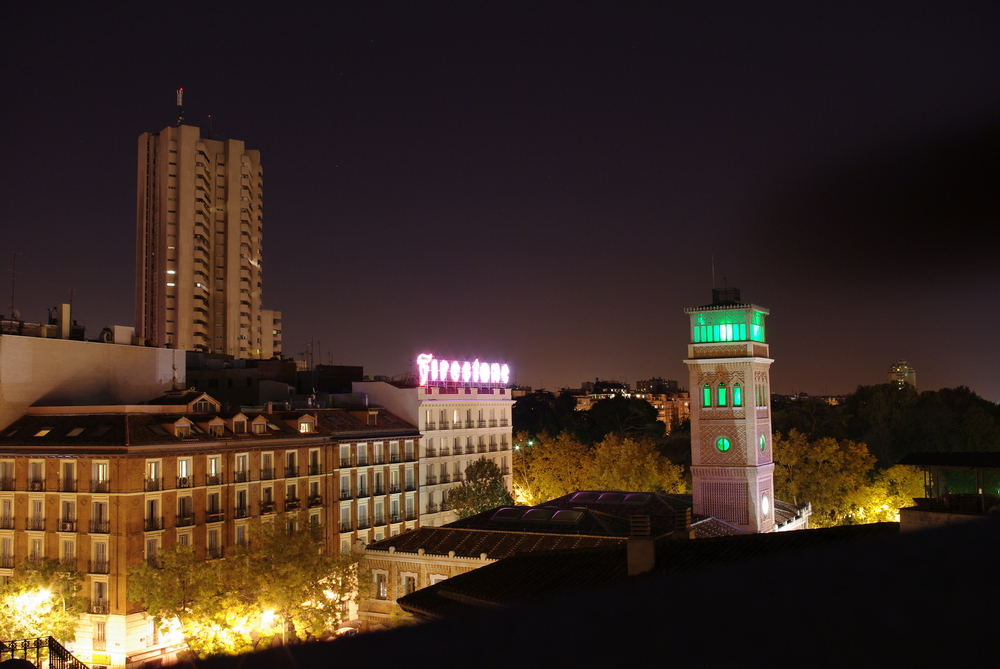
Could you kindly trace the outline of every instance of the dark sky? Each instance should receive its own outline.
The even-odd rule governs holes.
[[[0,204],[0,311],[8,314],[12,253],[18,251],[16,304],[25,319],[38,319],[75,289],[74,314],[93,338],[107,324],[133,324],[136,138],[174,123],[174,88],[185,87],[186,123],[201,125],[211,113],[216,137],[238,138],[260,151],[264,168],[264,306],[282,310],[285,353],[297,357],[312,337],[324,362],[363,365],[368,374],[404,373],[417,353],[508,361],[518,383],[554,389],[597,377],[633,381],[655,375],[688,381],[683,363],[689,334],[684,308],[710,302],[713,256],[717,283],[741,287],[744,300],[767,306],[775,392],[846,393],[860,384],[883,383],[888,365],[903,357],[916,368],[921,390],[966,385],[992,401],[1000,400],[1000,262],[997,257],[1000,210],[1000,3],[743,2],[637,3],[354,3],[334,10],[321,3],[146,3],[6,4],[0,12],[3,74]]]

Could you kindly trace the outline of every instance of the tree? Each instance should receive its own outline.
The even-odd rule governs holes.
[[[449,491],[445,502],[457,513],[459,518],[465,518],[499,506],[513,506],[513,500],[498,466],[490,459],[483,456],[468,465],[465,471],[465,481]]]
[[[327,631],[335,629],[340,620],[343,602],[355,596],[363,576],[359,562],[354,555],[336,557],[322,553],[322,535],[319,527],[311,524],[301,531],[287,532],[283,526],[268,523],[251,526],[248,545],[234,549],[224,560],[198,561],[190,547],[177,545],[161,550],[158,555],[159,568],[144,564],[129,570],[129,599],[142,603],[158,623],[178,626],[192,652],[199,656],[247,652],[277,639],[285,641],[317,638]]]
[[[83,576],[74,570],[68,570],[55,559],[44,559],[23,569],[19,569],[4,583],[0,583],[0,626],[4,639],[13,640],[51,636],[61,643],[66,644],[73,641],[79,616],[84,610],[84,601],[80,594],[83,583]]]
[[[520,433],[516,439],[519,449],[514,455],[514,486],[520,502],[533,505],[586,488],[585,468],[591,449],[564,431],[557,436],[544,434],[530,440]]]
[[[599,401],[587,412],[587,430],[590,444],[595,444],[609,434],[624,436],[646,436],[655,438],[662,437],[665,431],[665,424],[657,420],[657,411],[649,402],[643,399],[626,397],[622,395],[616,395],[610,398]]]
[[[682,467],[675,465],[660,455],[653,443],[647,439],[635,439],[617,434],[609,434],[594,448],[590,456],[585,462],[584,488],[598,490],[647,491],[677,493],[687,492]]]

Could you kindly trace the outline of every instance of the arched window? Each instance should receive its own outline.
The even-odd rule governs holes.
[[[728,404],[728,390],[725,383],[720,383],[717,389],[717,393],[718,401],[717,403],[719,407],[726,407]]]
[[[743,407],[742,391],[742,387],[739,383],[735,383],[732,390],[733,402],[733,407]]]
[[[704,384],[702,391],[702,399],[703,403],[702,406],[706,408],[710,408],[712,406],[711,401],[711,386],[708,384]]]

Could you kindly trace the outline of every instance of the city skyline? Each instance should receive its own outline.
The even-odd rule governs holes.
[[[740,287],[745,302],[768,305],[774,393],[843,394],[862,384],[883,383],[892,362],[905,358],[919,374],[921,390],[964,385],[991,401],[1000,400],[994,355],[978,353],[1000,326],[995,308],[996,263],[985,240],[996,221],[1000,94],[990,76],[1000,58],[1000,9],[989,3],[932,4],[887,2],[863,6],[791,3],[615,6],[578,3],[320,7],[278,13],[256,3],[162,16],[156,5],[109,12],[76,7],[52,16],[33,8],[7,8],[4,77],[13,100],[2,112],[10,132],[0,196],[0,313],[9,314],[12,254],[18,252],[15,303],[25,320],[44,320],[46,308],[74,297],[74,315],[94,339],[103,327],[135,322],[135,138],[174,122],[174,89],[185,88],[185,121],[220,139],[239,139],[260,152],[267,177],[266,305],[282,312],[284,354],[299,358],[311,338],[316,361],[363,365],[367,374],[415,372],[416,355],[508,361],[513,382],[552,390],[594,379],[686,378],[682,361],[688,338],[684,309],[710,303],[712,283]],[[215,34],[223,26],[247,48]]]

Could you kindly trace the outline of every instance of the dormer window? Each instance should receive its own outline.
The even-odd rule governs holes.
[[[176,424],[174,427],[174,433],[176,437],[181,438],[187,438],[191,436],[191,426],[188,424]]]
[[[211,411],[211,404],[206,400],[200,400],[193,403],[192,407],[192,411],[198,413],[203,413]]]
[[[224,434],[224,424],[209,424],[209,435],[217,437],[222,437]]]
[[[246,420],[234,420],[233,425],[233,432],[237,434],[243,434],[247,432],[246,424]]]
[[[315,431],[314,428],[315,424],[312,419],[303,418],[298,420],[298,431],[301,433],[311,433]]]

